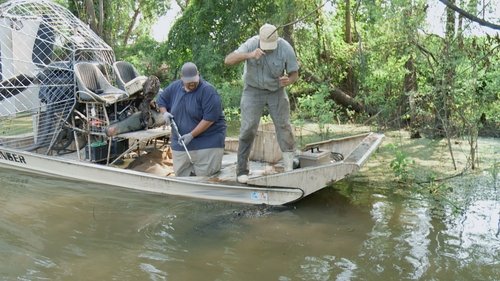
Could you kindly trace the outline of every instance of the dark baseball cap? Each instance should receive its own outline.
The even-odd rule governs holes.
[[[191,62],[187,62],[182,66],[181,71],[181,78],[184,83],[199,82],[199,74],[197,66],[193,63]]]

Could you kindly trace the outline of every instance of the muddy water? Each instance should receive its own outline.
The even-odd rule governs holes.
[[[393,185],[392,180],[379,180],[373,173],[389,175],[385,161],[376,155],[361,173],[290,206],[273,208],[204,201],[139,193],[122,189],[53,179],[0,169],[0,280],[294,280],[500,280],[500,198],[491,173],[485,172],[473,178],[459,178],[455,189],[445,193],[445,199],[437,200],[426,192],[415,190],[409,191]]]

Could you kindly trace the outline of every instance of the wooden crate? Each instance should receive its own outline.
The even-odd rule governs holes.
[[[273,123],[268,123],[264,124],[260,124],[257,132],[255,138],[250,155],[250,160],[263,161],[271,163],[275,163],[279,161],[282,157],[282,153],[278,144],[276,135],[274,125]]]
[[[239,151],[238,150],[238,138],[230,137],[226,137],[225,142],[225,150],[235,152]]]
[[[282,154],[278,143],[273,123],[267,123],[265,124],[260,124],[255,138],[249,158],[256,161],[263,161],[271,163],[275,163],[282,159]],[[226,138],[225,149],[231,151],[238,151],[238,140],[234,138]]]

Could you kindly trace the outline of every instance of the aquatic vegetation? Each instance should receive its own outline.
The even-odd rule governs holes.
[[[401,148],[394,144],[389,144],[389,148],[393,151],[395,157],[390,163],[390,167],[395,175],[401,182],[405,183],[409,183],[414,180],[414,176],[411,172],[411,166],[416,162],[410,159],[408,154],[401,149]]]

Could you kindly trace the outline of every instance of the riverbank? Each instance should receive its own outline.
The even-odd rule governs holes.
[[[411,139],[408,131],[402,130],[384,131],[385,137],[377,152],[372,156],[361,170],[362,174],[369,177],[371,181],[380,181],[391,187],[396,186],[402,187],[417,184],[427,184],[432,182],[450,180],[455,177],[464,176],[480,177],[487,176],[498,181],[500,177],[500,139],[492,137],[480,137],[478,140],[476,169],[471,169],[470,152],[470,146],[466,138],[456,138],[451,140],[451,152],[446,139],[433,139],[427,138]],[[296,141],[296,145],[299,150],[307,144],[333,138],[338,138],[377,130],[373,127],[353,124],[328,124],[321,126],[315,123],[306,123],[299,126],[294,126],[294,133]],[[237,138],[237,131],[234,126],[228,129],[228,135]]]
[[[377,152],[367,163],[361,171],[367,171],[377,179],[380,175],[387,180],[387,174],[398,168],[395,162],[401,162],[399,168],[403,169],[402,161],[406,163],[406,168],[414,180],[418,182],[450,177],[459,174],[471,174],[494,173],[496,164],[497,179],[500,171],[500,139],[491,137],[480,137],[478,141],[477,154],[478,160],[476,169],[472,170],[470,160],[470,146],[466,138],[456,138],[451,140],[451,153],[446,139],[431,139],[427,138],[411,139],[408,131],[402,130],[384,131],[385,136],[384,140]],[[307,124],[303,126],[295,128],[295,136],[299,148],[307,143],[318,141],[327,138],[336,138],[376,130],[368,126],[347,124],[343,125],[325,125],[322,129],[316,124]],[[390,167],[393,161],[393,168]],[[392,178],[397,181],[397,177]]]
[[[482,198],[500,204],[498,189],[500,185],[500,139],[479,137],[478,141],[477,154],[478,160],[475,170],[471,169],[469,145],[467,139],[451,139],[452,157],[446,139],[437,140],[424,138],[416,139],[410,139],[409,132],[402,130],[397,131],[386,131],[384,141],[375,154],[371,156],[362,169],[357,173],[334,185],[335,189],[351,199],[353,204],[363,204],[364,198],[372,198],[374,194],[395,196],[403,198],[414,198],[418,200],[435,200],[442,205],[451,206],[454,212],[464,212],[471,207],[469,203]],[[367,126],[349,125],[329,125],[327,129],[331,137],[342,137],[346,135],[366,132],[374,129]],[[298,141],[318,138],[319,127],[309,124],[302,129],[302,136],[296,132],[296,137]]]

